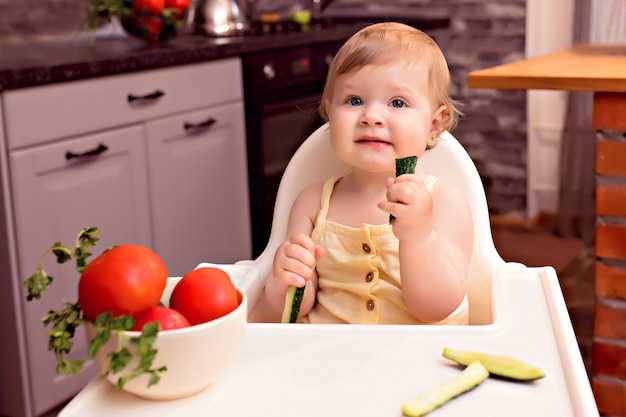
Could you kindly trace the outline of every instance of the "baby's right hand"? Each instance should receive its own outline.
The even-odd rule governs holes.
[[[322,247],[314,243],[310,236],[301,233],[292,235],[289,239],[282,243],[276,252],[274,259],[272,270],[272,275],[280,282],[286,286],[291,285],[298,287],[304,286],[312,277],[314,273],[317,258],[321,257],[324,252]]]

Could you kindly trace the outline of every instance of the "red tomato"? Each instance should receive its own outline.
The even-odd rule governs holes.
[[[177,8],[184,11],[185,10],[190,6],[190,0],[165,0],[165,7],[172,8]]]
[[[193,325],[210,321],[223,316],[234,310],[240,303],[239,293],[226,272],[218,268],[206,267],[194,270],[184,275],[174,288],[170,300],[170,307],[182,313],[189,321]]]
[[[139,18],[141,37],[147,40],[152,41],[156,41],[161,37],[163,28],[163,18],[159,15],[148,14]]]
[[[133,0],[132,5],[132,9],[137,12],[147,12],[156,14],[160,15],[162,11],[165,7],[165,0]]]
[[[168,330],[189,327],[190,325],[189,321],[180,313],[174,309],[158,305],[158,306],[153,307],[146,312],[140,315],[135,318],[135,324],[131,330],[140,331],[142,330],[144,325],[150,322],[158,321],[160,324],[161,330]]]
[[[161,258],[154,252],[148,248],[133,244],[119,245],[104,252],[87,264],[80,277],[78,288],[79,303],[87,319],[93,321],[100,313],[111,312],[114,317],[121,315],[130,315],[137,316],[158,304],[167,282],[167,269]]]
[[[190,0],[165,0],[165,8],[170,8],[176,9],[178,10],[171,15],[176,19],[181,19],[184,14],[190,6]]]
[[[160,15],[149,13],[144,14],[123,15],[120,20],[123,27],[128,33],[136,37],[152,42],[157,41],[166,36],[164,32],[165,29],[164,20]]]

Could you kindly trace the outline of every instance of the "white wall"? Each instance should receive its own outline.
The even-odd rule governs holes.
[[[590,36],[591,43],[614,44],[619,44],[626,43],[626,0],[592,0]]]
[[[567,93],[561,91],[533,90],[527,93],[528,162],[527,187],[527,216],[530,221],[542,212],[556,212],[558,208],[559,170],[561,135],[565,117]],[[569,47],[572,43],[572,35],[574,0],[527,0],[526,45],[526,57],[532,57],[545,54]]]

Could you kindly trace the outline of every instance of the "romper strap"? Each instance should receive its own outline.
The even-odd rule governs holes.
[[[329,207],[330,198],[334,189],[335,184],[341,179],[341,177],[329,178],[331,179],[326,180],[323,186],[321,197],[320,207],[320,211],[318,212],[313,232],[312,233],[312,238],[315,243],[319,243],[321,235],[323,229],[323,225],[326,220],[327,214]]]

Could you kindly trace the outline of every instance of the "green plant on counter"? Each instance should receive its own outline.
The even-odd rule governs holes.
[[[108,23],[111,23],[114,19],[123,15],[131,13],[130,8],[126,5],[124,0],[87,0],[87,10],[88,12],[86,22],[86,28],[90,30],[98,28]]]

